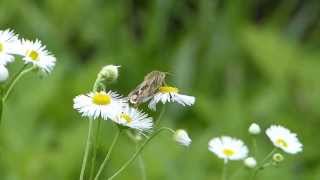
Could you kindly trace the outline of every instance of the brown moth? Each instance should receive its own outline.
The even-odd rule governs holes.
[[[161,86],[165,84],[166,73],[165,72],[157,71],[152,71],[145,76],[143,82],[138,85],[133,91],[129,93],[128,97],[130,102],[133,104],[138,104],[143,103],[149,100],[157,91]]]

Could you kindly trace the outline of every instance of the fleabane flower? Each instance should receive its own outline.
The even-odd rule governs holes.
[[[209,150],[219,157],[219,158],[224,159],[224,162],[227,163],[229,159],[230,160],[242,160],[246,158],[248,154],[248,150],[247,146],[243,143],[243,141],[227,136],[224,136],[220,137],[214,138],[209,141]]]
[[[167,102],[176,102],[184,106],[190,106],[194,104],[195,102],[195,97],[181,94],[179,94],[179,89],[175,87],[167,86],[161,86],[158,91],[153,97],[149,103],[148,107],[153,110],[156,110],[156,107],[157,103],[161,101],[164,105]]]
[[[281,149],[287,153],[291,154],[295,154],[302,151],[303,150],[303,146],[300,142],[295,133],[289,132],[291,131],[279,125],[273,125],[265,131],[267,135],[274,145],[275,146]]]
[[[118,112],[118,114],[116,114],[115,118],[112,118],[113,121],[122,126],[128,127],[132,129],[136,130],[141,133],[150,131],[152,129],[153,125],[153,119],[146,114],[133,107],[129,107],[127,104],[126,106],[122,106],[121,111]]]
[[[23,56],[23,61],[27,64],[32,64],[37,67],[43,72],[46,73],[50,73],[53,69],[55,65],[56,61],[56,58],[47,50],[45,45],[42,45],[41,41],[39,40],[32,41],[23,39],[21,42],[21,47],[19,51],[19,54]]]
[[[18,49],[20,45],[20,42],[17,35],[12,31],[8,29],[7,30],[1,31],[0,32],[0,65],[6,65],[6,64],[14,61],[14,58],[13,54],[16,54]]]
[[[76,96],[74,99],[74,103],[73,108],[77,110],[82,116],[91,118],[96,119],[100,117],[104,119],[105,120],[109,119],[113,119],[121,110],[122,106],[124,106],[125,102],[121,97],[121,96],[116,93],[111,91],[108,92],[102,91],[98,92],[91,92],[87,94],[83,95]]]
[[[184,146],[188,146],[190,145],[192,141],[189,136],[187,132],[185,130],[181,129],[177,130],[176,129],[174,136],[174,140],[178,143]]]

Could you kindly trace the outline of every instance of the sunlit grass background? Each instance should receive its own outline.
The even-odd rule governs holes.
[[[101,66],[108,64],[121,65],[121,73],[118,82],[109,88],[126,95],[142,80],[144,75],[153,70],[170,72],[167,83],[180,87],[182,92],[198,97],[195,106],[188,108],[183,108],[177,105],[170,105],[162,124],[175,128],[184,128],[188,130],[193,140],[192,146],[186,150],[173,142],[170,134],[163,134],[151,143],[143,153],[148,179],[155,180],[214,180],[220,178],[222,162],[207,150],[207,144],[210,138],[221,135],[230,135],[244,139],[249,146],[251,142],[247,129],[251,122],[258,122],[264,129],[274,123],[281,124],[297,132],[304,145],[304,152],[296,156],[286,156],[286,161],[276,168],[269,168],[260,174],[261,180],[279,179],[286,180],[320,180],[319,128],[320,124],[320,4],[318,0],[303,1],[297,0],[264,0],[258,1],[208,0],[19,0],[0,0],[0,19],[1,29],[12,28],[22,36],[31,39],[40,38],[56,56],[58,60],[57,65],[52,75],[42,78],[30,73],[17,85],[6,106],[1,129],[0,146],[0,180],[68,180],[77,179],[79,174],[88,124],[72,107],[72,100],[76,95],[89,91]],[[103,178],[105,178],[117,169],[135,151],[135,146],[126,136],[122,136]],[[116,129],[107,120],[103,125],[103,133],[98,153],[99,163],[104,156]],[[137,180],[141,179],[136,162],[117,179],[121,180]],[[272,146],[265,136],[258,137],[259,159],[271,150]],[[244,170],[234,176],[234,179],[248,179],[248,171]],[[242,166],[241,162],[235,162],[230,165],[230,175]],[[20,60],[8,67],[13,71],[22,65]]]

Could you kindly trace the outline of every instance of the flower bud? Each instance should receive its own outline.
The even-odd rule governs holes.
[[[174,140],[180,144],[184,146],[188,146],[190,145],[192,141],[188,135],[188,134],[185,130],[179,129],[180,130],[176,130],[174,136]]]
[[[121,66],[110,65],[106,65],[108,66],[104,66],[99,73],[98,76],[105,81],[109,83],[113,82],[118,79],[119,74],[118,69]]]
[[[272,158],[274,162],[279,163],[283,161],[284,159],[283,155],[279,153],[275,153]]]
[[[7,80],[9,76],[9,73],[6,67],[2,65],[0,65],[0,82],[3,82]]]
[[[260,134],[261,130],[259,125],[255,123],[252,123],[249,128],[248,130],[250,134],[255,135],[256,135]]]
[[[250,157],[246,158],[244,161],[244,165],[249,168],[255,168],[257,164],[256,160],[254,159],[256,158]]]

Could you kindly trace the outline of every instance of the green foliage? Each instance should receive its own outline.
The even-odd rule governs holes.
[[[179,86],[183,92],[197,97],[196,106],[189,108],[182,108],[177,105],[171,105],[162,123],[178,128],[186,128],[194,140],[189,150],[175,145],[168,134],[161,135],[147,147],[143,155],[149,179],[199,180],[220,179],[222,162],[207,150],[209,138],[226,134],[244,139],[249,146],[250,140],[247,130],[250,123],[254,121],[266,128],[272,123],[281,124],[298,133],[304,145],[304,152],[294,157],[286,156],[283,164],[277,168],[270,168],[261,173],[261,180],[280,179],[284,180],[301,179],[320,179],[320,165],[318,133],[320,114],[320,60],[319,1],[263,1],[259,3],[254,1],[182,0],[154,0],[150,1],[126,0],[67,0],[1,0],[0,5],[0,15],[1,29],[11,28],[24,37],[32,39],[38,38],[42,40],[58,59],[56,68],[50,76],[40,78],[31,73],[18,83],[5,106],[0,139],[0,180],[63,180],[78,179],[87,130],[88,121],[82,118],[72,107],[72,99],[78,94],[90,91],[97,73],[103,65],[112,64],[121,65],[119,81],[110,88],[126,95],[140,82],[145,74],[153,70],[162,70],[170,73],[168,83]],[[104,176],[113,172],[135,152],[135,145],[124,135],[115,149],[114,154]],[[116,129],[107,120],[103,125],[103,133],[98,154],[98,164],[103,160]],[[140,179],[137,161],[117,179]],[[271,143],[264,137],[258,137],[259,159],[272,149]],[[9,65],[11,73],[22,65],[17,58],[16,63]],[[234,179],[248,179],[248,171],[243,171]],[[235,171],[242,162],[234,162],[229,171]]]

